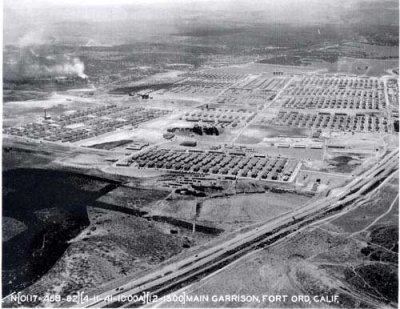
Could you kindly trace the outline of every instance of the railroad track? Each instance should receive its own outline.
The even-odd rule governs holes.
[[[330,195],[322,199],[309,204],[298,210],[271,221],[264,225],[242,234],[192,256],[171,264],[112,290],[99,295],[97,299],[80,304],[79,307],[139,307],[144,303],[133,303],[128,300],[134,297],[147,292],[153,295],[162,296],[178,290],[184,286],[201,279],[217,271],[243,256],[255,250],[272,244],[305,228],[310,225],[350,206],[365,195],[374,190],[387,178],[398,170],[398,148],[387,155],[377,164],[364,173],[358,176],[334,196]],[[114,301],[107,301],[111,295]],[[120,301],[125,299],[129,301]]]

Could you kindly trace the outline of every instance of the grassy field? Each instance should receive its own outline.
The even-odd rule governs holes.
[[[203,203],[198,220],[203,221],[210,222],[217,224],[236,226],[240,226],[274,218],[284,213],[301,207],[310,198],[289,193],[281,193],[265,192],[267,193],[253,194],[244,194],[222,198],[209,199]]]
[[[151,212],[186,220],[192,220],[196,217],[196,222],[218,227],[228,230],[234,230],[247,225],[265,220],[272,219],[284,213],[300,207],[309,200],[309,197],[299,195],[291,193],[281,193],[268,192],[264,193],[251,193],[232,195],[224,197],[207,198],[206,200],[184,199],[167,200],[151,206]],[[196,204],[201,203],[196,216]]]
[[[353,233],[361,230],[366,227],[371,223],[380,215],[386,212],[389,208],[395,199],[398,193],[398,190],[389,185],[382,188],[377,195],[373,197],[363,205],[357,208],[352,211],[350,211],[348,215],[342,216],[332,222],[333,224],[341,229],[341,231],[348,233]]]
[[[187,302],[183,304],[176,301],[162,303],[162,307],[222,307],[313,308],[377,308],[391,302],[396,306],[398,285],[397,263],[398,245],[398,205],[386,216],[371,225],[371,221],[378,219],[381,214],[385,212],[397,193],[398,178],[394,178],[379,193],[380,199],[374,198],[373,205],[367,204],[344,214],[337,219],[307,228],[287,240],[244,257],[237,263],[232,264],[216,274],[190,286],[177,294],[185,293],[189,295],[209,295],[209,300],[204,302]],[[221,302],[212,301],[212,296],[231,295],[233,290],[242,295],[255,295],[260,301],[240,302],[225,300]],[[320,295],[337,295],[337,303],[318,302]],[[309,302],[293,299],[297,295],[307,295],[311,298]],[[367,226],[366,233],[356,234],[349,234],[359,231]],[[289,295],[286,300],[276,298],[275,295]],[[263,299],[263,295],[272,296]]]
[[[339,59],[339,61],[328,66],[329,72],[336,73],[340,73],[355,74],[371,76],[378,76],[385,75],[387,70],[392,69],[398,67],[399,63],[398,59],[381,60],[377,59],[363,59],[343,57]]]

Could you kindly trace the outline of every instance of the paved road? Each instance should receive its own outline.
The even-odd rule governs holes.
[[[139,305],[126,302],[114,301],[124,297],[129,299],[129,296],[149,292],[155,295],[166,295],[219,270],[229,264],[235,261],[244,255],[257,249],[271,244],[292,234],[329,215],[346,209],[369,192],[375,190],[381,182],[398,170],[398,148],[396,150],[385,156],[381,161],[361,175],[356,178],[340,190],[336,190],[336,194],[311,203],[299,210],[287,214],[249,231],[239,235],[206,250],[177,262],[172,263],[142,277],[100,295],[97,300],[91,300],[78,306],[81,307],[132,306]],[[105,301],[106,297],[113,295],[113,303]]]

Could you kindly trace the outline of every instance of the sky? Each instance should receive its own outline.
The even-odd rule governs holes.
[[[171,3],[171,0],[58,0],[60,1],[54,0],[4,0],[4,6],[10,8],[18,9],[25,8],[35,8],[49,6],[61,6],[59,7],[68,6],[92,6],[96,7],[101,6],[119,6],[124,5],[147,4],[164,4]],[[174,3],[187,2],[206,2],[210,0],[173,0]]]
[[[213,6],[217,6],[223,7],[235,5],[235,4],[240,6],[245,5],[254,9],[258,8],[263,9],[271,5],[293,5],[298,4],[306,6],[314,5],[316,3],[322,4],[332,2],[339,2],[336,0],[212,0],[214,1],[208,0],[4,0],[4,4],[5,8],[21,9],[21,10],[25,9],[50,7],[81,6],[90,6],[94,7],[105,6],[138,5],[165,5],[174,4],[172,5],[189,4],[194,5],[197,3],[213,3]],[[355,1],[353,0],[342,0],[341,2],[346,2],[350,3]]]
[[[387,1],[385,0],[223,0],[3,0],[4,10],[4,41],[8,44],[17,44],[22,41],[36,40],[40,41],[46,36],[51,36],[60,39],[70,40],[79,36],[79,31],[84,30],[90,37],[90,31],[98,37],[104,32],[110,33],[109,38],[130,30],[138,37],[143,34],[160,33],[170,33],[174,31],[174,27],[197,21],[220,23],[228,22],[232,24],[261,22],[270,24],[279,23],[305,24],[334,23],[342,22],[341,16],[343,12],[350,11],[357,1]],[[357,6],[354,12],[359,12]]]

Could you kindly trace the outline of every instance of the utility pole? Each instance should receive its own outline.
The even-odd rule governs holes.
[[[201,209],[203,201],[203,199],[201,199],[196,201],[195,210],[194,218],[193,222],[193,226],[192,233],[195,233],[196,229],[196,222],[197,218],[200,214]]]

